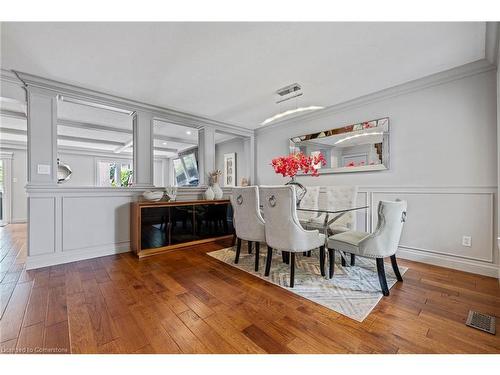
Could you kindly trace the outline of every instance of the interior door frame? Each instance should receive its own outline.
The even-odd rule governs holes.
[[[12,191],[12,163],[13,153],[9,152],[0,152],[0,158],[4,165],[3,169],[4,177],[3,175],[4,183],[4,196],[2,204],[2,220],[0,220],[0,226],[5,226],[11,222]]]

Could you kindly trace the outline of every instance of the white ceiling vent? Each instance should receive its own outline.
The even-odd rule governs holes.
[[[280,103],[300,96],[303,95],[301,85],[297,83],[293,83],[277,90],[276,93],[279,97],[279,100],[275,103]]]

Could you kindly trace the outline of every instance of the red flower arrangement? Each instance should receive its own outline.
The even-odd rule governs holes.
[[[303,152],[293,153],[287,156],[281,156],[273,159],[271,164],[276,173],[280,174],[284,177],[293,177],[300,171],[307,175],[310,171],[312,176],[319,176],[319,170],[318,166],[322,166],[326,165],[326,161],[323,155],[319,153],[313,156],[306,156]]]

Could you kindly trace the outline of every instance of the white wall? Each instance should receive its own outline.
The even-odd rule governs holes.
[[[248,179],[249,177],[247,169],[248,164],[246,152],[245,147],[245,139],[241,138],[235,138],[228,141],[222,142],[215,145],[215,168],[224,171],[224,154],[231,153],[236,153],[236,163],[237,167],[236,174],[236,185],[239,186],[242,178],[245,177]],[[222,177],[221,186],[223,186],[224,180]]]
[[[280,184],[287,180],[275,174],[270,164],[271,158],[288,153],[288,141],[290,137],[387,116],[390,117],[390,170],[378,172],[333,174],[316,177],[300,177],[299,181],[306,185],[354,184],[360,186],[360,203],[369,203],[372,209],[366,216],[366,229],[370,230],[378,200],[400,198],[409,200],[408,220],[401,242],[400,256],[494,276],[498,275],[498,255],[494,239],[496,235],[495,210],[494,206],[497,184],[496,75],[492,70],[383,99],[369,101],[354,107],[305,120],[285,123],[268,129],[264,128],[257,132],[257,175],[259,184]],[[472,248],[465,248],[461,245],[462,235],[472,235]]]

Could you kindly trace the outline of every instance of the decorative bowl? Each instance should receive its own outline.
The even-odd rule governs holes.
[[[158,201],[162,199],[164,194],[164,192],[162,191],[146,191],[142,194],[145,199],[149,201]]]

